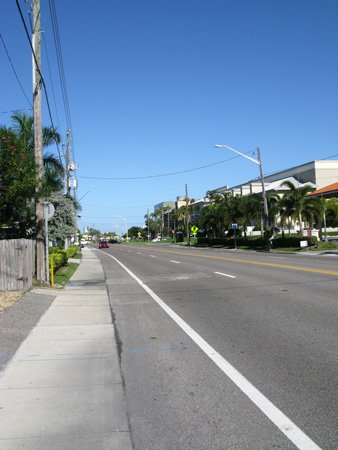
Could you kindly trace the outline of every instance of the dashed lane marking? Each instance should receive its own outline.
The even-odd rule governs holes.
[[[151,297],[199,347],[220,369],[266,416],[299,450],[320,450],[320,447],[313,441],[276,406],[266,397],[230,363],[210,345],[186,322],[177,314],[156,294],[140,279],[129,269],[115,257],[102,251],[101,252],[115,260]]]
[[[220,272],[213,272],[216,274],[231,278],[235,278],[234,279],[237,277],[229,274],[227,274]]]

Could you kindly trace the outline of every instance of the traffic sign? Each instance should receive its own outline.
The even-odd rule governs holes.
[[[236,223],[232,223],[231,226],[232,229],[235,230],[238,228],[238,224]]]
[[[55,208],[53,204],[49,202],[47,202],[45,203],[44,212],[44,218],[47,218],[48,221],[52,218],[55,212]]]
[[[193,225],[191,228],[192,233],[195,235],[197,234],[198,228],[196,225]]]

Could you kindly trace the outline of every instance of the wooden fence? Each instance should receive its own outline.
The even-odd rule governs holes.
[[[33,275],[35,271],[35,241],[26,239],[9,239],[7,240],[0,240],[0,291],[12,291],[16,290],[21,291],[26,291],[31,289],[33,285]]]

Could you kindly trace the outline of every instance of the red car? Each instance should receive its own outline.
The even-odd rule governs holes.
[[[108,242],[106,241],[101,241],[99,244],[99,249],[104,248],[109,248]]]

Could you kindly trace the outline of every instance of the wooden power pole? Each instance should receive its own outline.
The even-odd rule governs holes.
[[[33,55],[33,97],[34,119],[34,148],[37,173],[36,192],[40,191],[42,183],[43,156],[42,143],[42,131],[41,108],[41,87],[42,83],[41,74],[41,58],[40,45],[41,39],[40,16],[40,0],[33,0],[33,27],[32,42],[34,54]],[[36,279],[42,281],[46,281],[45,264],[44,229],[44,222],[43,218],[44,206],[43,199],[39,196],[36,200]]]

